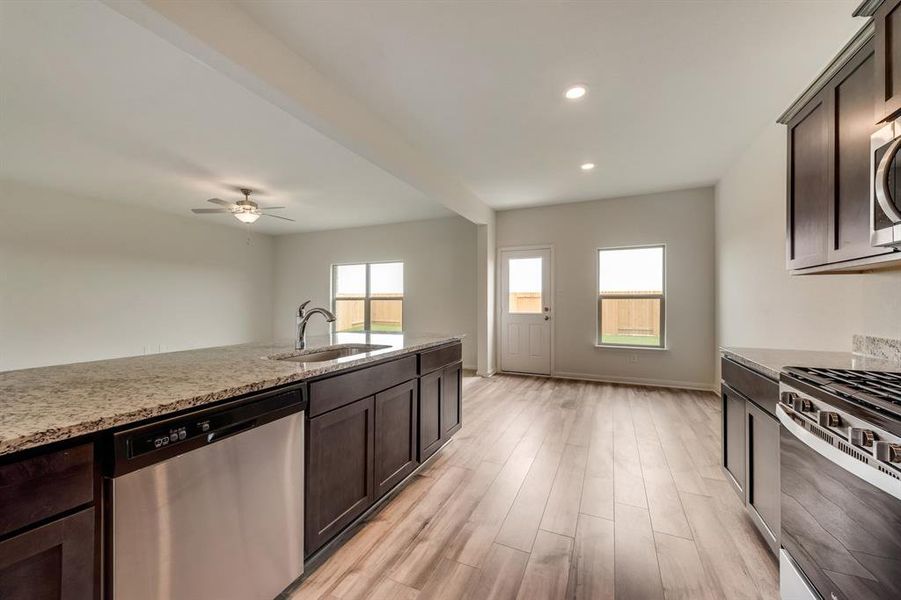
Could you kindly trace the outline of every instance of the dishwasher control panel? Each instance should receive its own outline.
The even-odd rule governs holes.
[[[138,436],[129,439],[129,456],[133,457],[173,444],[206,434],[211,428],[210,419],[204,419],[199,421],[183,424],[179,424]]]
[[[252,396],[217,404],[114,433],[112,437],[114,459],[107,475],[115,477],[142,467],[227,438],[292,413],[305,410],[305,385],[262,392]]]

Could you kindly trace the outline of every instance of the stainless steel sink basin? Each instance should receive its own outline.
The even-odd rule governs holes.
[[[390,346],[384,345],[360,345],[348,345],[335,348],[325,348],[317,350],[303,351],[299,354],[295,354],[287,356],[272,357],[278,360],[303,363],[323,362],[382,349],[390,348]]]

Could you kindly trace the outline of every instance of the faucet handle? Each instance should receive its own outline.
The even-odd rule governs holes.
[[[310,300],[306,300],[308,301],[304,301],[299,307],[298,310],[298,314],[297,316],[301,318],[304,316],[305,312],[305,307],[312,301]]]

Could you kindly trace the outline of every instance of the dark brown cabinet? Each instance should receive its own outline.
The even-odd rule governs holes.
[[[873,42],[868,42],[849,58],[824,87],[788,124],[787,267],[794,270],[838,264],[891,252],[883,248],[873,248],[870,243],[869,205],[870,201],[870,136],[877,128],[871,100],[874,86],[875,56]]]
[[[832,186],[832,138],[830,128],[831,105],[826,89],[808,104],[788,125],[788,177],[787,230],[786,247],[788,269],[798,269],[824,264],[827,260],[827,236],[829,203]]]
[[[94,493],[96,482],[93,444],[88,443],[64,449],[50,451],[0,465],[0,538],[5,538],[0,541],[0,600],[90,600],[99,594],[95,584],[97,559],[95,552],[95,526]]]
[[[775,415],[779,392],[778,383],[725,357],[722,361],[722,414],[723,429],[722,466],[745,505],[749,516],[774,554],[778,554],[779,546],[781,489],[780,484],[780,427]]]
[[[0,597],[4,600],[88,600],[95,597],[94,573],[94,508],[90,508],[40,526],[0,542]]]
[[[369,508],[375,498],[374,459],[374,442],[375,404],[374,397],[370,396],[311,419],[307,420],[307,466],[305,499],[305,549],[307,554],[316,550]]]
[[[462,425],[462,379],[461,344],[455,343],[349,372],[320,378],[310,383],[306,430],[305,556],[310,557],[353,523],[413,473],[423,460],[439,449]]]
[[[869,43],[852,57],[836,74],[827,89],[831,106],[833,183],[828,219],[827,263],[833,263],[864,258],[886,253],[887,249],[871,247],[870,239],[870,137],[877,129],[875,116],[871,103],[875,72],[875,56],[873,44]]]
[[[780,504],[780,486],[779,423],[776,418],[759,408],[752,402],[748,401],[745,406],[746,414],[746,473],[745,498],[749,513],[774,553],[778,553],[779,545]]]
[[[901,111],[901,0],[886,0],[877,10],[874,15],[876,34],[876,59],[875,63],[876,73],[875,91],[876,101],[876,118],[879,122],[891,118]]]
[[[442,426],[442,405],[445,392],[444,379],[444,370],[440,369],[431,373],[422,376],[419,381],[419,417],[418,456],[419,461],[423,462],[433,454],[443,443]]]
[[[416,380],[413,380],[375,395],[375,499],[381,497],[413,471],[418,464],[417,455],[417,425],[418,397]]]
[[[419,409],[420,415],[419,438],[419,461],[423,462],[427,459],[445,443],[462,427],[462,362],[457,362],[424,375],[420,379],[420,402]]]
[[[722,436],[723,466],[737,491],[742,494],[744,493],[745,479],[745,433],[745,398],[726,385],[722,385]]]
[[[443,386],[444,390],[442,406],[442,437],[447,440],[462,427],[462,397],[461,393],[462,381],[462,362],[458,362],[445,368],[443,374]]]
[[[787,180],[786,259],[787,268],[797,274],[862,269],[885,261],[893,250],[871,246],[870,240],[870,137],[878,128],[878,111],[873,108],[872,98],[880,76],[878,41],[874,45],[872,27],[861,31],[830,67],[822,81],[813,85],[816,91],[803,104],[799,103],[790,110],[784,122],[787,126]]]

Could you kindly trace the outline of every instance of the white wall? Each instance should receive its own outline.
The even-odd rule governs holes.
[[[555,277],[555,373],[560,375],[639,383],[711,388],[714,380],[714,271],[713,188],[702,188],[649,195],[499,212],[497,216],[497,247],[546,244],[554,245]],[[667,244],[667,350],[596,348],[596,248],[657,243]]]
[[[412,332],[463,333],[467,336],[463,344],[464,365],[475,369],[477,344],[477,226],[458,216],[442,219],[349,229],[296,234],[277,237],[275,243],[275,310],[273,320],[276,339],[290,338],[294,331],[297,306],[304,300],[311,299],[313,306],[330,307],[331,264],[382,261],[403,261],[405,268],[404,330]],[[328,328],[324,320],[315,318],[310,321],[308,334],[326,333]]]
[[[850,351],[852,333],[901,338],[901,271],[896,270],[861,274],[837,275],[789,276],[785,268],[786,136],[784,127],[774,124],[767,127],[727,171],[716,188],[717,314],[717,336],[719,345],[736,346]]]
[[[244,231],[203,222],[199,217],[175,216],[122,204],[78,197],[2,180],[0,199],[0,370],[144,354],[146,347],[153,352],[230,344],[267,339],[272,332],[272,237],[255,235],[251,246]]]

